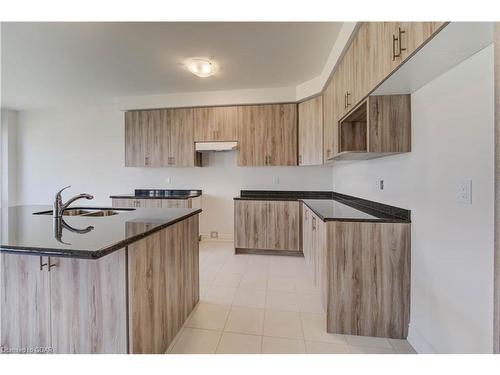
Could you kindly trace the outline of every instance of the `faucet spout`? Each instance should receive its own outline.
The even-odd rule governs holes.
[[[58,218],[62,217],[63,215],[64,210],[66,210],[70,204],[77,200],[82,199],[86,199],[90,200],[94,198],[94,196],[89,194],[83,193],[71,198],[65,203],[62,202],[62,191],[70,187],[71,186],[67,186],[56,193],[53,210],[53,217]]]

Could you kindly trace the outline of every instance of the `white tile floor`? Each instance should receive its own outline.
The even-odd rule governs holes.
[[[305,267],[304,259],[296,257],[253,255],[235,255],[232,242],[200,242],[200,302],[186,322],[167,352],[174,354],[187,353],[238,353],[243,354],[266,353],[313,353],[317,354],[350,353],[410,354],[415,352],[406,340],[402,340],[330,334],[326,332],[326,317],[323,311],[318,292],[309,280]]]

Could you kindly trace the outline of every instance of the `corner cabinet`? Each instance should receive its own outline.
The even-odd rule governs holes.
[[[238,107],[239,143],[238,166],[293,166],[297,165],[297,104],[272,104],[270,105],[251,105]]]
[[[172,109],[133,111],[125,112],[125,167],[193,167],[201,164],[200,156],[195,151],[193,139],[194,138],[193,109]]]
[[[235,200],[235,247],[236,253],[246,253],[291,254],[300,255],[302,246],[301,241],[301,218],[300,203],[297,201],[269,201],[247,200]]]

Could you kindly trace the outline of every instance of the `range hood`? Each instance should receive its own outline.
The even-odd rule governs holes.
[[[231,141],[217,141],[213,142],[195,142],[195,150],[198,152],[221,151],[231,151],[236,149],[238,144],[237,142]]]

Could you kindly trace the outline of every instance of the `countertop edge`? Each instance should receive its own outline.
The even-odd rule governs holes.
[[[326,218],[313,207],[306,202],[302,198],[297,200],[302,203],[308,207],[312,211],[324,222],[335,222],[333,221],[342,222],[360,222],[383,223],[412,223],[409,221],[397,218],[384,218],[368,219],[346,218],[336,218],[326,217]],[[344,204],[353,208],[359,211],[366,212],[358,207],[354,207],[343,201],[338,200],[338,202]]]
[[[9,246],[0,244],[0,253],[33,255],[38,256],[53,256],[80,259],[99,259],[113,252],[126,247],[148,236],[197,214],[201,213],[203,209],[196,209],[194,211],[163,224],[157,226],[147,231],[100,249],[92,251],[84,250],[68,250],[68,251],[44,248]]]

